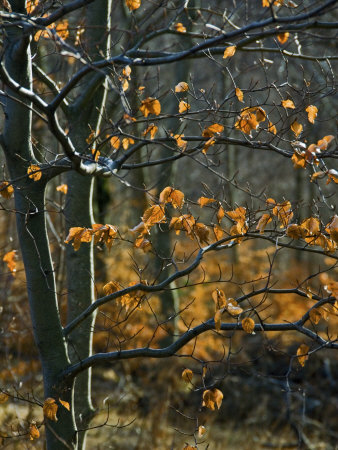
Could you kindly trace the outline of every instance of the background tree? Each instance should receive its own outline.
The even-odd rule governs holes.
[[[3,263],[14,276],[16,254],[23,262],[32,328],[41,363],[44,387],[43,400],[24,395],[9,385],[3,386],[3,402],[9,397],[41,405],[45,420],[35,423],[32,418],[19,433],[35,439],[44,427],[48,448],[85,448],[88,428],[95,413],[91,397],[91,368],[118,361],[178,356],[188,358],[182,376],[200,398],[201,408],[220,408],[223,396],[219,382],[229,371],[235,332],[256,333],[268,340],[268,332],[303,336],[290,353],[286,381],[294,364],[303,367],[309,356],[323,349],[337,349],[337,284],[335,280],[338,225],[332,198],[338,174],[331,164],[337,157],[334,134],[334,35],[337,24],[333,19],[336,0],[296,3],[264,0],[253,5],[234,2],[230,11],[223,2],[162,2],[73,0],[62,4],[46,1],[2,0],[1,101],[4,117],[0,141],[6,157],[1,188],[3,216],[16,212],[17,241],[3,246]],[[110,179],[106,199],[112,199],[106,225],[95,223],[93,209],[102,208],[102,185],[93,197],[95,179]],[[284,284],[292,264],[291,252],[303,256],[308,267]],[[133,208],[141,214],[139,223],[128,223],[128,202],[132,188],[139,194]],[[202,433],[198,406],[191,444],[197,446]],[[284,316],[278,309],[280,302],[289,304]],[[215,361],[224,371],[207,371]],[[206,347],[199,335],[212,336]],[[99,351],[92,353],[93,334]],[[246,256],[257,259],[252,267]],[[305,437],[297,427],[298,441]],[[101,273],[95,273],[94,258]],[[205,306],[196,307],[200,297]],[[3,437],[11,443],[12,433]],[[162,307],[155,295],[162,295]],[[9,199],[14,192],[14,205]]]

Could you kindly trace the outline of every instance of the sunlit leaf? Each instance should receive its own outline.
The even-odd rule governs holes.
[[[307,231],[299,225],[295,224],[292,224],[287,226],[286,232],[287,236],[293,239],[298,239],[306,237]]]
[[[63,193],[63,194],[67,194],[68,190],[68,185],[66,184],[62,184],[56,187],[56,191]]]
[[[143,216],[142,219],[144,223],[147,227],[150,227],[156,224],[163,223],[166,219],[163,207],[159,205],[153,205],[145,211]]]
[[[203,207],[210,204],[211,203],[215,202],[216,200],[212,198],[202,197],[200,197],[197,201],[197,203],[201,206],[199,207]]]
[[[220,124],[216,123],[213,124],[207,127],[203,130],[202,135],[204,137],[213,137],[215,134],[222,133],[224,129],[224,126]]]
[[[66,409],[69,411],[70,411],[70,404],[66,401],[59,399],[60,404]]]
[[[318,235],[320,232],[320,221],[318,218],[314,217],[310,217],[302,221],[301,225],[300,226],[306,231],[308,235]]]
[[[182,33],[186,33],[186,29],[183,25],[183,24],[179,22],[175,24],[174,27],[177,32]]]
[[[322,317],[322,316],[321,312],[319,308],[314,308],[309,311],[309,315],[310,319],[314,324],[318,324]]]
[[[43,412],[44,416],[50,420],[55,421],[57,421],[58,420],[56,414],[57,414],[58,406],[56,403],[54,398],[48,398],[44,401],[43,408]]]
[[[218,210],[217,215],[216,215],[218,223],[220,223],[225,214],[225,212],[222,206],[220,206]]]
[[[215,410],[215,405],[219,410],[220,408],[222,403],[223,397],[223,393],[219,390],[215,388],[211,390],[207,390],[203,392],[203,401],[202,406],[204,406],[211,410]]]
[[[179,113],[183,113],[189,110],[191,107],[188,103],[184,101],[180,101],[179,104]]]
[[[42,173],[39,166],[33,164],[29,166],[27,170],[27,174],[30,176],[28,177],[34,180],[34,181],[38,181],[41,179],[42,175]]]
[[[3,260],[7,265],[8,269],[9,269],[13,276],[15,276],[16,268],[16,264],[15,260],[16,256],[16,250],[13,250],[8,252],[4,255]]]
[[[32,442],[34,439],[38,439],[40,437],[40,433],[35,423],[31,423],[29,429],[29,438]]]
[[[235,93],[237,97],[240,102],[244,103],[243,99],[243,95],[244,95],[242,91],[238,87],[235,89]]]
[[[175,92],[178,93],[185,92],[189,90],[189,87],[187,83],[185,82],[179,82],[175,87]]]
[[[110,139],[110,143],[112,147],[116,150],[118,150],[121,144],[121,142],[119,138],[120,137],[114,136]]]
[[[338,184],[338,171],[337,171],[333,169],[329,169],[327,175],[328,175],[328,179],[327,184],[328,184],[332,181],[337,184]]]
[[[190,214],[184,214],[184,215],[177,217],[173,217],[169,225],[169,228],[175,230],[177,235],[180,234],[180,231],[186,231],[189,237],[193,232],[196,221],[194,217]]]
[[[295,151],[291,158],[291,160],[293,163],[295,169],[304,168],[306,167],[307,162],[306,158],[306,154],[304,151],[302,152]]]
[[[276,135],[277,134],[277,130],[275,125],[273,125],[269,120],[268,125],[268,131]]]
[[[185,369],[184,371],[183,369],[182,375],[181,375],[183,379],[186,383],[191,383],[193,376],[193,372],[189,369]]]
[[[335,215],[328,224],[327,224],[325,229],[328,234],[329,232],[330,238],[338,244],[338,215]]]
[[[124,150],[126,150],[130,147],[128,146],[134,144],[134,140],[135,139],[127,137],[129,138],[123,138],[122,141],[122,146]]]
[[[290,32],[284,32],[277,35],[277,40],[278,40],[281,45],[282,43],[282,45],[286,43],[288,39],[290,34],[288,33]]]
[[[299,364],[303,367],[304,367],[305,363],[308,359],[309,358],[308,354],[309,348],[306,344],[301,344],[297,350],[297,355]]]
[[[215,289],[212,293],[212,297],[215,303],[215,307],[216,311],[226,307],[227,305],[227,300],[223,290],[219,289]]]
[[[103,291],[105,295],[105,296],[110,295],[120,290],[121,289],[121,285],[117,282],[115,281],[111,281],[109,282],[103,286]]]
[[[198,435],[200,438],[206,433],[206,429],[205,426],[201,425],[200,427],[199,425],[198,431]]]
[[[0,392],[0,404],[2,404],[8,401],[9,397],[6,393],[2,392]]]
[[[223,55],[223,59],[224,59],[234,56],[234,55],[236,51],[236,46],[230,46],[226,48]]]
[[[215,225],[213,228],[213,231],[215,235],[216,240],[220,240],[224,236],[224,232],[220,226],[219,225]]]
[[[235,316],[236,316],[242,313],[243,311],[244,310],[240,307],[239,307],[237,302],[233,299],[228,299],[226,308],[230,315]]]
[[[205,142],[202,150],[202,153],[206,154],[209,148],[212,146],[216,143],[216,140],[212,137],[207,141]]]
[[[202,245],[204,243],[208,245],[209,243],[209,230],[207,226],[205,224],[201,223],[196,223],[193,228],[193,231]]]
[[[308,121],[313,124],[314,124],[314,122],[318,112],[318,108],[317,107],[313,105],[309,105],[306,109],[305,111],[308,113]]]
[[[184,134],[175,134],[177,135],[172,135],[173,137],[176,141],[177,146],[182,150],[182,152],[186,149],[188,142],[181,138],[185,137],[184,136]]]
[[[221,316],[223,311],[221,310],[217,310],[214,316],[215,328],[216,331],[220,331],[221,329]]]
[[[293,101],[289,99],[285,100],[284,99],[281,103],[284,108],[287,109],[287,108],[291,109],[295,109],[295,106]]]
[[[4,181],[0,183],[0,195],[5,198],[7,199],[11,198],[14,192],[14,188],[13,187],[9,182],[5,181]]]
[[[249,334],[251,334],[254,332],[255,324],[254,320],[248,317],[246,318],[244,318],[241,323],[244,331]]]
[[[131,11],[138,9],[141,5],[141,0],[125,0],[126,4],[126,5],[129,9]]]
[[[148,133],[150,135],[150,139],[154,139],[155,136],[158,130],[158,127],[152,123],[147,128],[143,133],[143,137],[144,136],[146,137]]]
[[[270,214],[263,214],[259,220],[257,226],[256,225],[256,230],[259,230],[261,235],[262,233],[263,235],[266,225],[272,221]]]
[[[184,193],[179,190],[173,188],[168,186],[160,193],[159,199],[160,203],[166,204],[167,203],[171,203],[174,208],[182,208],[182,207],[184,203]]]
[[[160,101],[156,99],[151,97],[147,98],[141,102],[140,110],[145,117],[148,117],[149,114],[159,115],[161,111],[161,106]]]

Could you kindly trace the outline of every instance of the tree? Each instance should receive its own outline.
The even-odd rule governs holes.
[[[91,398],[91,368],[99,364],[136,358],[169,358],[179,353],[188,343],[211,330],[220,337],[226,332],[244,330],[247,334],[296,331],[305,338],[293,357],[303,366],[307,358],[323,348],[338,349],[334,333],[320,328],[320,320],[330,317],[333,324],[337,309],[337,284],[330,275],[336,264],[324,268],[320,258],[336,259],[338,219],[330,199],[338,174],[329,164],[337,157],[333,131],[334,74],[330,64],[335,60],[332,40],[337,24],[331,16],[337,0],[296,3],[264,0],[248,7],[234,2],[231,11],[224,10],[225,5],[213,1],[208,8],[197,2],[164,2],[72,0],[61,4],[47,1],[1,0],[2,55],[0,72],[3,88],[1,92],[4,121],[0,142],[6,158],[5,177],[1,185],[1,195],[7,199],[14,193],[18,243],[24,265],[32,328],[42,367],[44,386],[44,423],[48,449],[83,448],[94,410]],[[131,348],[119,337],[115,343],[115,350],[92,354],[92,341],[96,312],[109,303],[119,304],[125,313],[118,315],[114,327],[129,321],[137,309],[153,293],[190,289],[195,284],[213,284],[214,313],[196,325],[185,323],[184,331],[170,326],[189,307],[182,305],[178,311],[162,309],[148,346]],[[114,224],[96,224],[93,217],[93,192],[95,179],[102,177],[128,190],[130,173],[146,169],[143,186],[137,186],[148,204],[139,224],[132,224],[134,236]],[[251,241],[268,242],[275,246],[267,274],[250,280],[227,277],[222,273],[212,279],[197,272],[208,253],[220,255]],[[61,175],[66,173],[68,190],[64,209],[67,279],[67,323],[63,325],[47,226],[46,189]],[[138,279],[123,285],[112,276],[96,299],[93,246],[110,248],[116,241],[145,255],[136,258]],[[299,196],[292,202],[280,192],[266,192],[257,174],[270,167],[275,156],[287,166],[286,172],[291,181],[297,173],[306,173],[303,183],[312,183],[315,193],[312,199]],[[316,266],[298,284],[285,288],[275,287],[275,260],[282,250],[314,256]],[[269,321],[263,312],[269,295],[292,296],[308,301],[300,318],[283,322]],[[243,163],[237,163],[238,171],[248,171],[246,150],[262,153],[259,166],[246,186],[237,173],[222,174],[222,162],[229,159],[228,149],[240,153]],[[151,176],[158,165],[164,173],[173,164],[178,165],[176,183],[154,193],[157,181]],[[212,409],[221,405],[222,394],[212,383],[203,387],[203,406]],[[143,277],[142,257],[145,261],[157,254],[158,273],[146,282]],[[171,250],[163,254],[152,237],[155,229],[170,236]],[[152,345],[158,329],[174,336],[161,348]],[[2,258],[14,273],[15,255],[10,248]],[[193,202],[184,195],[185,180],[194,181]],[[176,72],[190,60],[190,75],[176,80]],[[189,168],[199,166],[202,179],[188,179]],[[233,299],[224,293],[228,282],[239,287]],[[223,190],[237,191],[236,203],[229,204]],[[130,80],[138,70],[133,90],[128,90]],[[183,377],[190,382],[192,375],[188,368]],[[30,436],[34,439],[37,428],[30,425]],[[199,181],[208,181],[202,193]],[[2,208],[5,213],[12,210],[6,203]],[[171,110],[176,100],[176,113],[165,113]],[[220,76],[207,81],[211,73]],[[129,206],[121,204],[121,213]]]

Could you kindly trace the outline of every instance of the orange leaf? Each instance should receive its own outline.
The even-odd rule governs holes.
[[[91,242],[92,237],[92,233],[89,229],[81,227],[73,227],[69,229],[69,233],[65,241],[63,242],[68,243],[73,240],[73,246],[75,251],[77,251],[80,247],[82,242]]]
[[[294,133],[297,138],[301,133],[303,130],[303,126],[295,120],[291,125],[291,129]]]
[[[338,244],[338,217],[336,214],[327,225],[325,229],[328,234],[329,232],[330,237]]]
[[[292,225],[288,225],[286,232],[287,236],[293,239],[296,239],[305,238],[307,233],[305,229],[300,226],[296,224],[290,224]]]
[[[243,329],[246,333],[251,334],[254,332],[255,323],[253,319],[249,318],[244,318],[241,323],[242,323],[242,325]]]
[[[149,114],[159,115],[161,111],[161,106],[160,102],[157,99],[150,97],[149,97],[141,102],[140,110],[145,117],[148,117]]]
[[[121,142],[119,138],[120,137],[114,136],[110,139],[110,143],[113,148],[117,150],[118,150],[121,144]]]
[[[120,290],[121,288],[120,284],[118,282],[114,281],[111,281],[109,282],[103,286],[103,289],[105,296],[110,295]]]
[[[218,240],[222,239],[223,235],[224,235],[224,231],[222,229],[219,225],[216,225],[213,227],[213,231],[215,235],[216,240]]]
[[[223,59],[224,59],[234,56],[234,55],[236,51],[236,46],[230,46],[226,48],[223,55]]]
[[[60,404],[66,409],[69,411],[70,411],[70,404],[66,401],[62,401],[64,400],[59,399]]]
[[[57,186],[56,189],[59,193],[60,192],[64,194],[67,194],[68,190],[68,186],[67,184],[64,184]]]
[[[31,441],[40,437],[40,433],[35,423],[31,423],[29,429],[29,438]]]
[[[246,208],[244,207],[239,207],[235,209],[236,210],[226,212],[227,216],[233,220],[241,224],[244,224],[246,220]]]
[[[233,316],[236,316],[242,313],[243,311],[243,309],[238,306],[237,302],[233,299],[228,299],[226,308],[229,314]]]
[[[215,328],[216,331],[220,331],[221,329],[221,317],[223,310],[217,310],[214,316]]]
[[[215,305],[216,311],[226,307],[227,305],[227,300],[223,290],[217,289],[215,289],[212,293],[212,297],[215,303]]]
[[[8,268],[11,272],[14,277],[16,270],[16,264],[15,260],[16,254],[16,250],[13,250],[8,252],[4,255],[3,260],[7,265]]]
[[[28,177],[34,180],[34,181],[38,181],[41,179],[42,175],[42,173],[39,166],[33,164],[29,166],[27,170],[27,174],[30,176]]]
[[[308,121],[313,124],[314,124],[314,122],[318,112],[318,108],[317,107],[313,105],[309,105],[306,109],[305,111],[308,113]]]
[[[198,436],[201,438],[206,432],[206,428],[202,425],[200,427],[199,425],[198,432]]]
[[[182,375],[181,375],[183,379],[186,383],[191,383],[193,376],[193,372],[189,369],[185,369],[182,373]]]
[[[314,308],[309,311],[309,315],[310,319],[314,324],[318,324],[322,317],[322,315],[320,309],[316,308]]]
[[[202,150],[202,153],[206,154],[209,148],[210,147],[214,145],[216,141],[213,137],[211,138],[206,142],[205,142],[204,146]]]
[[[184,134],[179,134],[181,135],[175,134],[177,135],[173,135],[173,137],[176,141],[177,146],[182,150],[182,152],[186,149],[188,142],[182,139],[183,136],[184,138]]]
[[[243,95],[244,95],[242,91],[240,90],[242,89],[236,88],[235,91],[237,97],[239,101],[244,103],[243,99]]]
[[[211,390],[207,390],[203,392],[203,401],[202,406],[204,406],[211,410],[215,410],[215,405],[219,410],[220,408],[222,403],[223,397],[223,393],[219,390],[215,388]]]
[[[175,92],[178,93],[185,92],[189,90],[189,87],[187,83],[185,82],[179,82],[175,87]]]
[[[180,33],[186,33],[186,29],[183,25],[183,24],[179,22],[180,23],[176,23],[174,26],[175,30]]]
[[[168,186],[160,193],[159,201],[164,204],[168,203],[172,203],[173,207],[176,209],[177,207],[180,208],[183,206],[184,200],[184,196],[183,192],[180,191]]]
[[[180,101],[179,104],[179,113],[183,113],[189,110],[191,107],[188,103],[184,101]]]
[[[289,37],[289,32],[285,32],[281,33],[277,35],[277,39],[280,43],[281,44],[285,44],[287,41]]]
[[[50,420],[55,421],[55,422],[58,420],[56,414],[58,409],[58,405],[56,403],[54,398],[48,398],[44,401],[43,408],[43,412],[44,416]]]
[[[147,134],[150,134],[150,139],[154,139],[155,136],[159,128],[152,123],[147,128],[143,133],[143,136],[147,136]]]
[[[283,100],[282,103],[281,103],[284,108],[295,109],[295,106],[293,101],[289,99],[285,100]]]
[[[138,9],[141,5],[141,0],[125,0],[126,4],[126,5],[129,9],[131,11]]]
[[[218,223],[220,223],[225,214],[225,212],[222,206],[221,205],[218,211],[216,216],[218,221]]]
[[[300,364],[303,368],[307,359],[308,361],[309,356],[308,355],[309,347],[305,344],[301,344],[297,350],[297,355],[299,364]]]
[[[123,138],[122,141],[122,146],[124,150],[127,150],[128,149],[130,144],[134,144],[134,139],[130,138]]]
[[[305,152],[301,152],[295,151],[292,157],[291,158],[292,161],[295,169],[304,168],[305,168],[307,163],[306,158],[306,154]]]
[[[216,123],[213,124],[203,130],[202,135],[204,137],[212,137],[216,134],[218,133],[222,133],[224,129],[224,126],[220,124]]]
[[[215,199],[211,198],[204,197],[200,197],[197,201],[197,203],[201,206],[199,207],[203,207],[207,205],[216,201]]]
[[[272,221],[270,214],[263,214],[259,220],[257,225],[255,229],[260,231],[260,234],[263,234],[266,226],[268,223]]]
[[[196,223],[193,228],[194,233],[195,233],[199,240],[201,244],[205,243],[208,245],[209,243],[208,238],[209,234],[209,230],[207,226],[205,224],[201,223]]]
[[[0,404],[2,404],[8,401],[9,397],[6,393],[2,392],[0,392]]]
[[[268,131],[276,135],[277,134],[277,130],[275,125],[273,125],[269,120],[268,127]]]
[[[8,182],[6,181],[2,181],[4,182],[0,183],[0,195],[5,198],[10,199],[14,192],[14,189],[12,185]]]
[[[153,205],[145,211],[143,216],[142,219],[144,223],[147,227],[150,227],[156,224],[165,222],[166,220],[164,209],[159,205]]]

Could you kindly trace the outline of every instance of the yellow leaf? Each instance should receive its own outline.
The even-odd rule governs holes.
[[[60,192],[64,194],[67,194],[68,190],[68,186],[67,184],[64,184],[57,186],[56,189],[59,193]]]
[[[211,390],[207,390],[203,392],[203,401],[202,406],[204,406],[211,410],[215,410],[215,405],[219,409],[222,403],[223,397],[223,393],[219,390],[215,388]]]
[[[210,138],[207,142],[206,141],[202,150],[202,153],[206,154],[209,148],[215,144],[216,140],[214,138]]]
[[[334,140],[334,136],[333,135],[329,135],[324,137],[320,140],[317,142],[317,146],[321,149],[319,150],[326,150],[328,145],[329,145],[332,140]]]
[[[220,331],[221,327],[221,317],[223,310],[217,310],[214,316],[215,328],[216,331]]]
[[[185,450],[197,450],[197,447],[195,446],[193,447],[189,445],[187,445],[182,449]]]
[[[308,121],[313,124],[314,124],[314,122],[318,112],[318,108],[317,107],[313,105],[309,105],[306,109],[305,111],[308,113]]]
[[[301,152],[295,151],[292,157],[291,158],[292,161],[295,169],[304,168],[305,168],[307,163],[306,158],[306,154],[305,152]]]
[[[243,224],[245,223],[246,219],[246,208],[244,207],[239,207],[234,210],[225,212],[227,213],[225,214],[230,218],[238,223]]]
[[[154,139],[155,136],[159,128],[152,123],[147,128],[143,133],[143,136],[147,136],[147,134],[150,134],[150,139]]]
[[[121,81],[121,85],[123,92],[127,91],[129,87],[129,83],[127,79],[122,77],[120,80]]]
[[[130,144],[134,144],[134,139],[130,138],[123,138],[122,141],[122,146],[124,150],[127,150],[128,149]]]
[[[270,214],[263,214],[259,220],[257,225],[255,229],[260,231],[260,234],[263,234],[266,226],[268,223],[272,221]]]
[[[244,318],[241,323],[242,323],[242,325],[243,329],[246,333],[251,334],[254,332],[255,323],[253,319],[249,318]]]
[[[243,98],[243,92],[237,87],[235,91],[237,97],[239,101],[244,103]]]
[[[330,169],[327,174],[328,175],[328,179],[326,184],[328,184],[332,181],[337,184],[338,184],[338,172],[336,170],[332,169]]]
[[[109,282],[103,286],[103,289],[105,296],[110,295],[120,290],[121,288],[120,284],[118,282],[114,281],[111,281]]]
[[[59,399],[60,404],[66,409],[69,411],[70,411],[70,404],[66,401]]]
[[[187,383],[191,383],[193,376],[193,372],[189,369],[185,369],[184,371],[183,369],[182,376],[183,380]]]
[[[316,308],[312,309],[311,309],[309,313],[310,320],[315,324],[318,324],[322,317],[322,315],[320,309]]]
[[[126,4],[126,5],[129,9],[131,11],[138,9],[141,5],[141,0],[125,0]]]
[[[29,429],[29,439],[31,440],[38,439],[40,437],[40,433],[35,423],[31,423]]]
[[[163,207],[159,205],[153,205],[145,211],[143,216],[142,219],[144,223],[147,227],[153,226],[153,225],[165,222],[166,219]]]
[[[220,124],[216,123],[215,123],[207,127],[203,130],[202,135],[204,137],[213,137],[215,134],[222,133],[224,129],[224,126]]]
[[[195,233],[199,240],[202,245],[204,243],[208,245],[209,243],[208,236],[209,238],[209,230],[207,226],[205,224],[201,223],[196,223],[193,228],[193,232]]]
[[[275,125],[273,125],[269,120],[268,127],[268,131],[276,135],[277,134],[277,130]]]
[[[303,126],[295,120],[291,125],[291,129],[294,133],[297,138],[301,133],[303,130]]]
[[[177,235],[183,230],[187,232],[187,234],[191,237],[192,234],[196,223],[195,218],[190,214],[186,214],[178,217],[173,217],[169,225],[169,229],[173,229],[175,230]],[[194,237],[191,238],[194,239]]]
[[[14,189],[12,185],[8,182],[6,181],[2,181],[4,182],[0,183],[0,195],[5,198],[10,199],[14,192]]]
[[[56,414],[58,409],[58,405],[56,403],[54,398],[48,398],[44,401],[43,408],[43,412],[44,416],[50,420],[55,421],[57,421],[58,420]]]
[[[292,225],[288,225],[286,232],[287,236],[293,239],[298,239],[303,238],[305,237],[307,233],[305,229],[300,226],[296,224],[290,224]]]
[[[202,425],[200,427],[199,425],[198,432],[198,436],[201,438],[206,432],[206,428]]]
[[[218,221],[218,223],[220,223],[225,214],[225,212],[222,206],[221,205],[218,211],[216,216]]]
[[[309,356],[308,355],[309,347],[305,344],[301,344],[297,350],[297,355],[299,364],[300,364],[303,368],[307,359],[308,361]]]
[[[3,260],[7,265],[8,268],[11,272],[14,277],[16,270],[16,264],[15,260],[16,254],[16,250],[13,250],[8,252],[4,255]]]
[[[281,44],[285,44],[287,41],[289,37],[289,32],[285,32],[281,33],[277,35],[277,39],[280,43]]]
[[[179,113],[183,113],[189,110],[191,107],[188,103],[184,101],[180,101],[179,104]]]
[[[175,134],[177,135],[173,135],[173,137],[176,141],[177,146],[182,150],[182,152],[186,149],[188,142],[182,139],[183,136],[184,138],[184,134],[179,134],[181,135]]]
[[[2,404],[8,401],[9,397],[6,393],[2,392],[0,392],[0,404]]]
[[[69,20],[65,19],[58,24],[57,25],[55,29],[58,35],[61,39],[65,40],[67,39],[69,35],[68,25],[68,21]]]
[[[176,23],[174,26],[175,30],[180,33],[186,33],[186,29],[183,25],[183,24],[179,22],[180,23]]]
[[[227,302],[226,297],[223,291],[224,290],[216,289],[212,292],[212,297],[215,303],[215,307],[216,311],[226,307],[227,306]]]
[[[64,243],[68,243],[73,240],[73,246],[75,251],[77,251],[80,247],[82,242],[91,242],[92,237],[92,233],[89,229],[81,227],[73,227],[69,229],[69,233]]]
[[[119,138],[120,137],[114,136],[110,139],[110,143],[113,148],[117,150],[118,150],[121,144],[121,142]]]
[[[189,90],[189,87],[187,83],[185,82],[179,82],[175,87],[175,92],[178,93],[185,92]]]
[[[293,212],[291,210],[291,204],[289,201],[285,201],[281,203],[275,203],[275,205],[273,208],[272,212],[278,219],[281,223],[280,228],[285,228],[290,222],[293,216]],[[268,198],[267,203],[269,200],[273,200]]]
[[[38,181],[41,179],[42,175],[42,173],[39,166],[33,164],[29,166],[27,170],[27,174],[30,176],[28,177],[34,180],[34,181]]]
[[[131,76],[131,67],[128,65],[124,67],[122,71],[124,77],[128,78],[129,80],[131,79],[130,74]]]
[[[237,302],[233,299],[228,299],[226,308],[230,315],[235,316],[236,316],[242,313],[243,311],[243,309],[238,306]]]
[[[197,203],[201,206],[199,207],[203,207],[207,205],[216,201],[215,199],[211,198],[204,197],[200,197],[197,201]]]
[[[150,97],[149,97],[141,102],[140,110],[145,117],[148,117],[149,114],[159,115],[161,111],[161,106],[160,102],[157,99]]]
[[[224,59],[234,56],[234,55],[236,51],[236,46],[230,46],[226,48],[223,55],[223,59]]]
[[[338,245],[338,217],[336,214],[326,226],[325,231],[330,234],[331,239],[337,243]]]
[[[160,193],[159,199],[160,203],[164,204],[168,203],[172,203],[173,207],[176,209],[177,207],[180,208],[183,206],[184,200],[184,196],[183,192],[180,191],[168,186]]]
[[[224,231],[222,229],[219,225],[216,225],[213,227],[213,231],[215,235],[216,240],[218,240],[222,239],[223,235],[224,235]]]
[[[295,109],[295,106],[293,101],[289,99],[285,100],[283,100],[282,103],[281,103],[284,108]]]
[[[320,232],[320,221],[319,219],[314,217],[310,217],[302,221],[302,222],[300,226],[305,230],[306,230],[307,234],[312,235],[318,235]]]
[[[152,246],[151,247],[151,242],[147,239],[145,239],[141,234],[134,242],[134,247],[141,249],[144,253],[146,253],[151,250]]]

